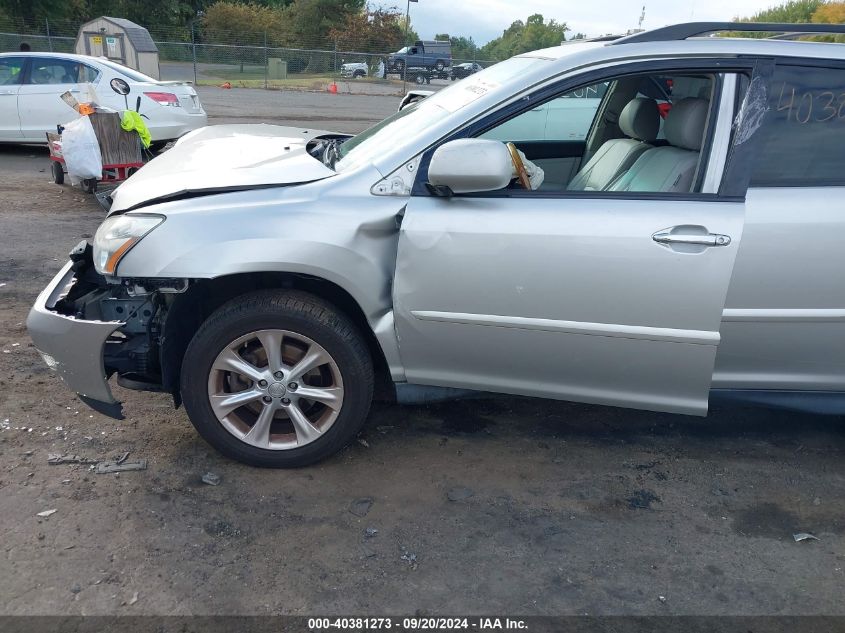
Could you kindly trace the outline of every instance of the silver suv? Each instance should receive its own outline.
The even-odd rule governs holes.
[[[126,387],[170,391],[203,437],[228,456],[258,466],[288,467],[311,463],[337,451],[361,429],[376,389],[407,403],[483,390],[704,416],[712,396],[820,411],[845,412],[845,305],[841,272],[845,267],[845,204],[845,46],[814,41],[788,41],[791,34],[845,33],[843,26],[701,23],[679,25],[621,38],[568,44],[515,57],[480,72],[408,107],[357,136],[274,126],[213,126],[192,132],[114,191],[107,216],[91,244],[81,243],[32,308],[27,325],[37,347],[70,388],[97,409],[120,415],[107,377]],[[600,93],[578,133],[552,116],[561,100]],[[780,36],[738,39],[712,36],[738,29]]]

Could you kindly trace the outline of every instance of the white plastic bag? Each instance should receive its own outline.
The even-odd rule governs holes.
[[[102,156],[97,138],[90,120],[87,116],[83,116],[65,125],[62,134],[62,151],[68,173],[72,184],[77,185],[84,179],[100,179],[102,175]]]

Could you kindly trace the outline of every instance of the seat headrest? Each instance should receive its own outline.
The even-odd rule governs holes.
[[[696,151],[701,149],[709,108],[709,100],[700,98],[685,98],[673,104],[665,121],[664,131],[667,141],[673,146]]]
[[[638,97],[630,101],[623,109],[620,115],[618,124],[621,130],[626,136],[640,141],[653,142],[657,137],[660,125],[660,118],[657,103],[653,98]]]

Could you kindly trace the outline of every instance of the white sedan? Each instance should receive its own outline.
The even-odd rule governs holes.
[[[89,98],[89,84],[94,88],[98,104],[119,111],[136,108],[137,100],[140,96],[140,112],[148,117],[145,121],[151,134],[153,142],[158,144],[175,139],[190,131],[207,125],[207,116],[193,87],[188,82],[172,81],[158,81],[137,71],[102,58],[71,54],[22,52],[0,54],[0,143],[46,143],[45,133],[56,129],[57,124],[65,124],[79,115],[59,97],[68,90],[81,102]],[[130,94],[125,98],[110,86],[113,79],[121,79],[129,85]]]

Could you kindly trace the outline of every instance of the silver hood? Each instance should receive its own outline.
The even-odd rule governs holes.
[[[111,193],[110,214],[182,196],[238,190],[267,186],[305,183],[336,175],[333,171],[306,152],[306,144],[311,139],[332,133],[323,131],[263,124],[212,125],[193,131],[181,138],[171,149],[156,157]]]

